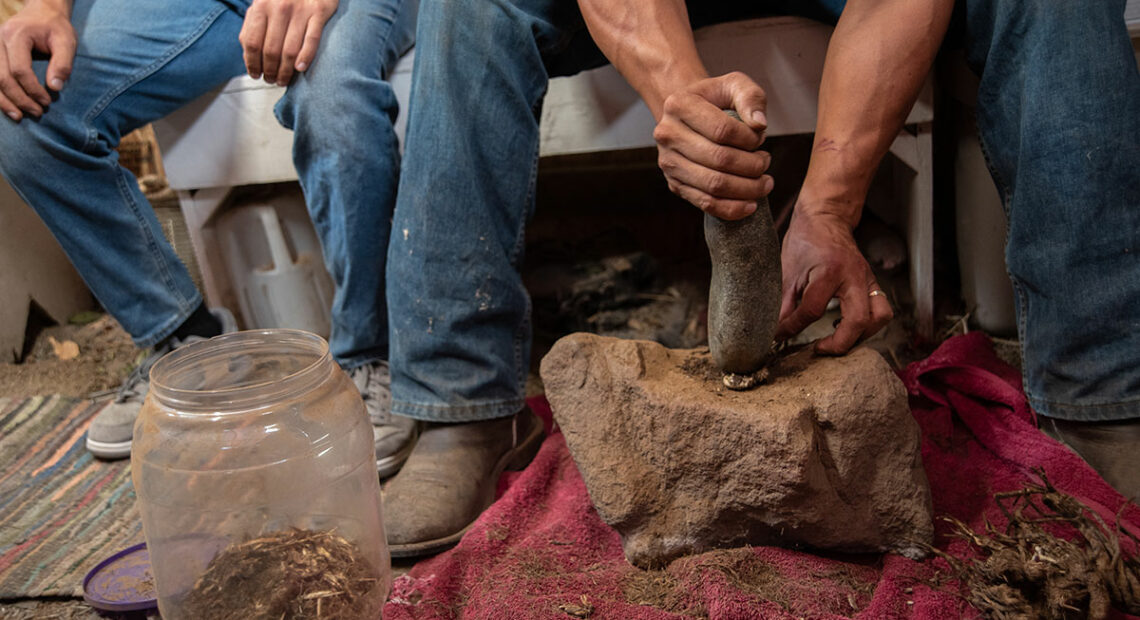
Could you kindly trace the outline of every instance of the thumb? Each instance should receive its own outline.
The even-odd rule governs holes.
[[[738,113],[743,121],[747,123],[757,133],[764,133],[768,126],[766,114],[766,95],[758,87],[754,90],[734,93],[733,102],[733,107]]]
[[[767,129],[766,104],[766,92],[748,76],[741,72],[733,72],[700,83],[697,90],[700,95],[716,105],[735,110],[741,119],[755,132],[762,133]]]
[[[49,44],[50,58],[46,73],[46,83],[54,91],[60,91],[70,76],[76,49],[76,42],[74,36],[68,35],[60,35],[51,37]]]
[[[747,75],[741,72],[735,72],[722,76],[718,81],[720,87],[730,100],[732,109],[736,111],[742,120],[758,133],[764,132],[767,128],[767,122],[766,111],[767,99],[765,91]]]

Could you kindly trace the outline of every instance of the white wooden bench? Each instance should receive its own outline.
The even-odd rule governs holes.
[[[169,183],[179,195],[202,274],[206,297],[214,304],[233,296],[212,225],[235,187],[296,180],[291,158],[291,133],[279,127],[271,112],[283,89],[241,76],[155,124]],[[731,22],[702,29],[695,34],[700,52],[713,75],[738,70],[754,78],[767,92],[770,137],[814,133],[820,79],[831,28],[804,18],[780,17]],[[551,81],[541,120],[541,152],[542,157],[652,147],[653,118],[645,105],[614,68],[608,66]],[[909,250],[910,278],[918,331],[929,336],[933,329],[932,222],[932,94],[928,83],[890,150],[903,173],[897,190]],[[403,111],[407,105],[414,52],[400,61],[391,79]],[[403,138],[405,114],[397,120],[397,133]]]

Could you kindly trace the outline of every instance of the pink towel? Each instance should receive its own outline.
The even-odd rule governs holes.
[[[850,556],[767,547],[702,554],[674,562],[664,574],[647,574],[626,563],[617,533],[599,520],[560,432],[549,435],[534,462],[524,472],[506,475],[500,485],[501,498],[481,516],[455,549],[420,563],[396,581],[383,615],[390,620],[414,618],[563,619],[578,617],[656,620],[690,618],[695,614],[717,619],[790,618],[975,618],[977,614],[954,594],[953,582],[937,588],[929,585],[952,577],[944,560],[917,562],[893,555]],[[1017,490],[1034,481],[1032,468],[1041,467],[1056,488],[1079,498],[1112,524],[1125,501],[1077,456],[1036,429],[1016,371],[997,358],[987,337],[979,333],[949,339],[927,359],[910,365],[901,376],[911,396],[911,409],[923,432],[923,459],[932,489],[935,516],[950,515],[981,531],[986,520],[1000,528],[1007,523],[992,497],[997,492]],[[968,543],[950,535],[947,523],[936,519],[936,547],[958,558],[975,557]],[[657,598],[658,607],[639,605],[636,585],[658,577],[664,579],[666,596]],[[1122,524],[1140,533],[1140,509],[1130,505],[1122,513]],[[541,397],[529,403],[550,425],[550,407]]]

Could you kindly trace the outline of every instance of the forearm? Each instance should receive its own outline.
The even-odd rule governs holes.
[[[615,2],[611,0],[579,0],[579,4],[591,35],[603,53],[641,96],[657,120],[661,119],[665,99],[672,93],[689,84],[709,76],[697,52],[684,0],[638,0],[634,2]]]
[[[819,96],[819,115],[809,169],[801,192],[798,209],[826,213],[840,217],[852,227],[858,222],[869,185],[880,161],[898,134],[921,88],[946,31],[953,5],[952,0],[849,0],[833,35],[826,58]]]

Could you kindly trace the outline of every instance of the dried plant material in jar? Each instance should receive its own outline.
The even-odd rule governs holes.
[[[247,619],[359,619],[380,617],[376,599],[371,593],[380,581],[379,573],[357,546],[333,532],[305,530],[295,528],[232,545],[223,550],[212,560],[183,603],[189,617],[200,620]]]

